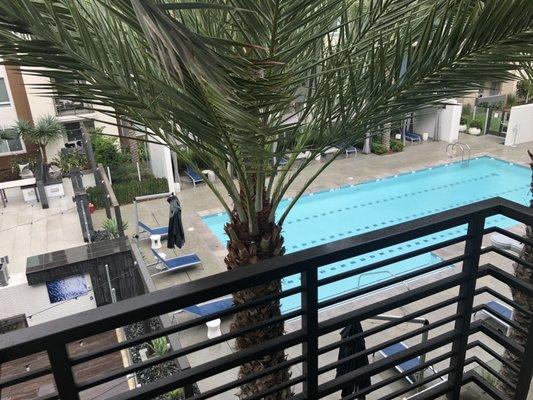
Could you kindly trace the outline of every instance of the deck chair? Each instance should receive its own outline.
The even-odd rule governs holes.
[[[211,300],[200,304],[184,308],[182,311],[185,311],[198,316],[204,316],[225,310],[233,306],[233,300],[232,296],[225,296],[220,298]]]
[[[405,135],[406,140],[410,141],[412,144],[416,142],[420,142],[422,141],[422,137],[420,135],[413,132],[406,132]]]
[[[345,152],[346,158],[351,154],[354,154],[356,157],[358,153],[356,146],[348,146],[344,148]]]
[[[190,165],[186,165],[185,172],[184,170],[185,173],[189,178],[193,184],[193,186],[197,186],[195,185],[204,182],[204,177],[200,176]]]
[[[403,342],[399,342],[385,348],[379,351],[379,354],[384,358],[392,356],[410,348]],[[394,366],[395,369],[401,373],[403,373],[408,370],[416,367],[421,364],[420,356],[412,359],[408,360]],[[405,378],[410,384],[414,384],[417,379],[416,375],[420,372],[416,372],[405,376]],[[431,365],[428,369],[435,373],[436,371]]]
[[[167,260],[161,257],[158,252],[152,249],[152,251],[159,263],[160,263],[165,267],[162,270],[150,276],[155,276],[179,270],[197,264],[201,264],[201,260],[199,258],[196,254],[190,254],[173,258]]]
[[[497,330],[502,333],[506,335],[509,333],[510,325],[503,319],[505,318],[509,320],[513,319],[513,310],[506,305],[497,301],[490,301],[485,304],[490,311],[485,310],[481,310],[475,313],[473,317],[474,320],[480,320],[492,326]]]
[[[215,299],[196,305],[190,306],[178,311],[179,312],[187,312],[202,317],[231,308],[233,305],[233,297],[230,295]],[[214,319],[206,322],[207,332],[207,337],[211,339],[222,335],[221,328],[221,322],[220,318],[216,317]]]
[[[142,230],[146,232],[150,235],[161,235],[161,238],[168,236],[168,227],[164,226],[152,228],[145,224],[141,221],[139,219],[138,224],[138,225]]]

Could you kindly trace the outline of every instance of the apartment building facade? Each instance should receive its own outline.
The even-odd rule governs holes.
[[[116,119],[96,110],[89,104],[46,96],[38,86],[49,83],[48,78],[21,72],[18,67],[8,66],[0,66],[0,130],[8,130],[13,127],[17,120],[22,119],[34,122],[41,117],[48,115],[54,115],[65,127],[65,133],[62,138],[48,145],[46,150],[49,160],[53,160],[65,147],[70,148],[82,147],[81,132],[82,125],[88,128],[93,127],[102,127],[105,133],[113,135],[119,135],[119,131],[116,125]],[[22,163],[30,157],[38,155],[38,147],[32,143],[18,138],[13,140],[0,140],[0,180],[13,179],[13,166],[18,163]]]

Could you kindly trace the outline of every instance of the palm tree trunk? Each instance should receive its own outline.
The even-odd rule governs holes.
[[[43,164],[47,164],[46,146],[44,145],[39,145],[39,149],[41,154]]]
[[[248,265],[248,267],[260,261],[284,254],[283,240],[280,226],[267,220],[271,209],[270,202],[265,202],[263,210],[257,214],[259,228],[257,236],[250,234],[248,223],[239,221],[237,213],[233,213],[231,220],[224,228],[230,239],[228,243],[228,254],[225,260],[228,270],[242,267]],[[281,315],[279,300],[236,313],[230,330],[234,331],[248,327],[253,324],[273,318]],[[285,325],[281,322],[245,334],[237,338],[235,344],[237,350],[242,350],[283,335]],[[239,398],[245,398],[288,380],[290,376],[290,370],[286,368],[241,386]],[[255,287],[240,291],[233,294],[235,304],[242,304],[267,295],[281,292],[281,280],[274,280]],[[279,364],[287,360],[284,351],[279,351],[240,366],[239,377],[243,377]],[[278,392],[265,397],[268,400],[282,400],[291,397],[292,393],[289,387]]]
[[[513,316],[513,320],[520,326],[526,329],[525,333],[511,328],[509,337],[514,341],[525,348],[528,332],[527,332],[530,322],[528,315],[515,309]],[[512,289],[512,294],[513,300],[531,313],[533,312],[533,298],[518,290]],[[527,284],[533,285],[533,270],[532,270],[517,263],[513,264],[515,276]],[[505,365],[502,366],[501,374],[509,380],[515,386],[518,381],[518,374],[512,369]],[[525,244],[519,258],[533,264],[533,247]],[[521,363],[521,358],[506,350],[503,357],[519,370]],[[514,396],[513,390],[501,382],[499,382],[499,388],[511,398]],[[529,224],[526,228],[526,238],[533,241],[533,227]],[[528,151],[531,158],[530,165],[533,173],[533,153]],[[533,174],[532,175],[531,189],[533,190]],[[530,205],[533,209],[533,199],[531,199]]]
[[[385,148],[387,152],[390,151],[391,133],[391,127],[390,123],[386,124],[385,123],[384,129],[382,133],[382,144],[384,148]]]

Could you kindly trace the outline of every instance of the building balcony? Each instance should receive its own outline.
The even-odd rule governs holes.
[[[132,245],[130,266],[135,275],[124,282],[143,280],[146,294],[123,300],[68,317],[7,333],[0,337],[0,359],[6,364],[41,353],[48,361],[18,374],[0,378],[1,391],[48,376],[54,386],[42,399],[87,399],[111,397],[115,399],[151,399],[179,389],[184,396],[196,399],[233,399],[243,384],[287,368],[291,371],[290,379],[251,395],[248,399],[260,399],[287,388],[293,391],[293,399],[355,399],[366,395],[366,399],[434,399],[443,396],[458,400],[461,390],[479,394],[480,398],[525,400],[528,394],[533,366],[533,343],[530,326],[519,325],[517,314],[531,319],[530,311],[512,299],[511,289],[531,299],[533,287],[513,274],[512,263],[518,263],[525,269],[533,266],[508,250],[490,244],[490,236],[497,233],[529,245],[533,243],[510,230],[500,228],[490,223],[493,216],[509,218],[519,224],[533,224],[533,209],[500,198],[494,198],[290,254],[267,261],[156,291],[137,248]],[[256,298],[247,303],[211,308],[211,314],[195,313],[191,307],[213,303],[234,293],[276,280],[298,282],[279,292]],[[167,338],[168,349],[142,359],[132,358],[120,368],[95,368],[92,376],[87,377],[87,369],[112,354],[130,354],[159,337]],[[234,331],[229,328],[233,314],[273,302],[294,305],[282,308],[281,314]],[[274,324],[284,324],[284,335],[242,350],[235,349],[235,339],[248,333],[265,329]],[[282,350],[287,354],[286,360],[273,367],[239,378],[236,371],[239,366]],[[80,351],[80,345],[111,331],[129,332],[134,325],[147,327],[142,334]],[[377,278],[373,274],[381,268],[412,260],[426,254],[436,254],[430,262],[413,269]],[[366,349],[339,359],[339,348],[361,338],[365,339]],[[177,367],[171,373],[147,383],[140,379],[152,368],[167,369],[170,361]],[[521,361],[511,367],[517,374],[516,383],[500,373],[500,366],[509,364],[505,350]],[[346,397],[341,397],[341,390],[353,381],[371,378],[371,384]],[[357,357],[366,357],[370,363],[337,375],[336,369]],[[356,321],[363,322],[363,332],[342,339],[338,332]],[[206,324],[218,319],[222,320],[222,333],[206,336]],[[352,257],[366,258],[366,264],[357,270],[346,267]],[[390,247],[399,245],[403,250],[385,259],[374,254],[389,254]],[[102,299],[110,299],[106,283],[97,287]],[[50,274],[57,277],[57,270],[48,270],[35,268],[35,274]],[[517,342],[515,332],[527,337],[525,344]],[[115,388],[110,382],[118,382],[123,391],[105,391]],[[515,394],[511,398],[495,380]],[[335,270],[333,274],[322,274],[325,269]],[[121,256],[122,269],[127,257]],[[125,380],[134,382],[123,386]]]
[[[75,116],[88,114],[95,113],[91,104],[66,99],[54,98],[54,104],[57,117]]]

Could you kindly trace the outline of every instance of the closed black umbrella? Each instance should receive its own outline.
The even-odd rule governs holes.
[[[172,194],[167,199],[170,205],[170,210],[167,243],[167,247],[172,249],[176,246],[179,248],[183,247],[185,240],[185,236],[181,218],[181,207],[179,202],[176,196]]]
[[[364,338],[360,335],[358,338],[348,341],[340,346],[338,359],[341,360],[351,355],[364,351],[366,348]],[[369,364],[367,355],[363,355],[354,358],[338,366],[336,376],[337,378],[349,372],[356,370]],[[342,397],[346,396],[364,389],[371,385],[370,377],[367,377],[354,380],[342,388]],[[363,332],[361,324],[359,321],[354,321],[340,332],[341,338],[345,339],[361,333]],[[364,400],[365,396],[358,397]]]

